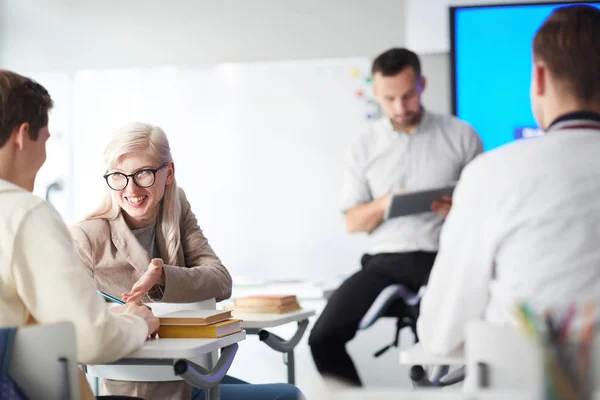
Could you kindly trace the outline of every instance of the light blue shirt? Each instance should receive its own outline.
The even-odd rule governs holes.
[[[444,187],[458,180],[463,169],[470,161],[484,150],[480,137],[470,125],[454,117],[425,111],[421,122],[412,134],[395,131],[389,119],[385,118],[374,121],[371,131],[355,139],[350,146],[345,159],[345,168],[340,205],[343,212],[360,204],[369,202],[401,188],[408,191],[430,188]],[[387,219],[370,234],[372,241],[369,252],[374,254],[392,252],[425,251],[437,251],[440,231],[444,220],[433,211],[416,215]]]

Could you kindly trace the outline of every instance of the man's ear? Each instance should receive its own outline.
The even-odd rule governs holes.
[[[172,163],[171,161],[167,167],[167,173],[166,184],[169,185],[173,183],[174,179],[174,173],[175,169],[173,161]]]
[[[540,62],[534,62],[532,67],[533,69],[534,95],[541,96],[545,94],[547,90],[547,80],[549,77],[548,71],[544,63]]]
[[[427,80],[425,76],[421,76],[420,79],[420,90],[422,93],[425,89],[427,85]]]
[[[19,151],[23,151],[26,142],[29,138],[29,131],[30,127],[28,123],[23,123],[17,127],[13,129],[12,135],[14,135],[14,141]]]
[[[378,72],[374,73],[376,74],[372,74],[371,78],[373,95],[377,100],[379,93],[379,89],[378,91],[380,76],[381,74]]]

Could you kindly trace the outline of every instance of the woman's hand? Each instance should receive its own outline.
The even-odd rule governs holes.
[[[164,284],[164,277],[163,260],[159,258],[154,258],[150,263],[147,270],[133,286],[130,292],[122,294],[123,300],[127,303],[135,302],[141,299],[148,291],[154,287],[154,285]]]

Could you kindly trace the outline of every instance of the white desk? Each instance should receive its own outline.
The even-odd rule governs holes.
[[[241,325],[249,334],[258,335],[259,339],[276,351],[284,354],[284,362],[287,366],[288,383],[295,384],[295,372],[294,349],[303,336],[308,326],[308,318],[315,315],[315,311],[310,308],[284,314],[249,314],[233,312],[233,316],[243,320]],[[323,289],[312,282],[304,281],[255,281],[242,279],[240,284],[234,282],[231,299],[248,296],[267,295],[295,294],[298,300],[324,300]],[[287,341],[276,335],[266,330],[266,328],[272,328],[294,322],[298,322],[298,329],[291,339]],[[223,304],[232,304],[231,300]]]
[[[441,356],[435,355],[425,352],[420,342],[411,347],[400,351],[399,360],[400,364],[409,365],[463,365],[467,363],[462,349],[458,350],[447,356]]]
[[[247,330],[250,329],[260,329],[276,327],[292,322],[296,322],[306,320],[310,317],[315,315],[315,310],[309,309],[302,309],[300,310],[283,314],[254,314],[234,312],[232,314],[234,318],[242,319],[241,327]]]
[[[219,385],[232,363],[238,348],[238,342],[245,340],[246,332],[242,331],[222,338],[212,339],[176,339],[166,338],[149,340],[139,349],[115,362],[103,365],[90,366],[90,371],[93,367],[98,371],[104,367],[108,368],[115,365],[150,367],[154,366],[169,366],[174,369],[175,375],[179,376],[189,384],[205,390],[205,398],[211,400],[220,399]],[[224,349],[216,364],[211,361],[211,371],[190,361],[219,349]],[[111,379],[100,371],[98,375]],[[122,374],[115,379],[123,379]]]
[[[303,309],[283,314],[254,314],[234,312],[232,314],[234,318],[242,319],[241,327],[245,329],[248,334],[258,335],[259,339],[274,350],[284,354],[284,362],[287,366],[288,383],[295,384],[295,365],[294,350],[306,331],[309,322],[308,318],[315,315],[315,310],[309,309]],[[265,329],[279,326],[294,322],[298,322],[298,328],[292,338],[287,341]]]
[[[146,342],[144,346],[124,357],[122,360],[129,359],[141,360],[164,359],[193,359],[231,345],[246,339],[246,332],[242,331],[237,333],[220,338],[214,339],[187,339],[171,338],[151,339]]]

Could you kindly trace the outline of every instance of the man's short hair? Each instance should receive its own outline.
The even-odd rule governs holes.
[[[384,76],[394,76],[406,68],[411,66],[419,77],[421,74],[421,66],[419,58],[417,54],[405,48],[393,48],[381,54],[374,60],[372,65],[371,74],[379,73]]]
[[[533,53],[534,59],[544,62],[553,76],[561,83],[565,85],[565,89],[578,99],[587,102],[595,102],[600,101],[600,10],[594,7],[580,5],[582,6],[567,6],[556,9],[545,21],[535,35],[533,42]]]
[[[25,123],[29,123],[29,137],[33,140],[37,140],[41,129],[48,125],[48,113],[54,104],[48,92],[43,86],[31,79],[7,70],[0,70],[0,147],[2,147],[8,140],[14,129]]]

